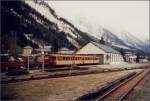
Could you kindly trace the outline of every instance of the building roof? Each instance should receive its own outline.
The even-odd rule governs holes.
[[[74,50],[70,50],[67,48],[64,47],[60,49],[59,50],[57,53],[64,54],[73,54],[74,52]]]
[[[116,50],[110,47],[99,43],[93,42],[91,42],[92,44],[103,50],[107,53],[121,53]]]
[[[53,47],[51,46],[44,46],[44,48],[48,48],[51,49]]]
[[[71,51],[67,48],[64,47],[59,50],[60,51]]]

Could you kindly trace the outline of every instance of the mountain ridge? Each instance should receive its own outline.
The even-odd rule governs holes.
[[[99,37],[95,36],[90,33],[86,31],[81,29],[73,23],[64,18],[61,17],[57,14],[56,14],[55,10],[50,7],[46,2],[34,0],[35,1],[16,1],[12,3],[8,2],[2,2],[2,18],[4,19],[1,23],[5,26],[2,26],[2,39],[4,40],[8,38],[14,39],[13,38],[13,36],[8,36],[11,34],[15,34],[17,39],[15,44],[17,44],[13,46],[17,46],[21,48],[27,45],[30,45],[35,48],[42,47],[42,45],[51,45],[53,48],[53,52],[56,52],[61,48],[65,47],[72,50],[77,50],[89,42],[92,41],[99,43],[100,39],[100,37],[104,37],[105,41],[106,41],[107,45],[111,46],[115,44],[125,47],[129,47],[125,43],[109,30],[105,28],[99,28],[98,32],[101,32],[97,34],[101,36]],[[12,43],[12,42],[8,40],[8,42],[2,44],[2,49],[5,50],[10,50],[10,46],[5,45],[8,44]],[[32,37],[27,37],[28,34],[31,34]],[[14,21],[11,23],[9,22]]]

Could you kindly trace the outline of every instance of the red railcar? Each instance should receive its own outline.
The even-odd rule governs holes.
[[[77,65],[92,64],[98,64],[99,62],[99,58],[97,56],[89,55],[71,55],[57,54],[53,54],[51,55],[45,55],[44,60],[45,65],[61,66],[64,65],[70,65],[74,64]],[[43,61],[42,57],[37,57],[37,63],[41,63],[41,65]]]

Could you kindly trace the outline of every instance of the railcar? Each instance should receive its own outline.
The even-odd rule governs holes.
[[[44,66],[62,66],[77,65],[93,64],[98,64],[99,62],[99,58],[97,56],[89,55],[71,55],[55,54],[46,54],[48,55],[44,55]],[[1,61],[1,68],[2,70],[15,69],[19,69],[21,67],[27,67],[28,65],[28,61],[27,57],[22,57],[22,60],[15,59],[14,61],[8,61],[8,59],[1,59],[4,61]],[[33,67],[38,66],[42,66],[43,62],[43,57],[41,56],[37,56],[31,59],[30,57],[30,68]]]
[[[54,54],[52,55],[46,55],[44,58],[44,64],[47,65],[60,66],[71,65],[75,64],[76,65],[93,64],[98,64],[99,62],[99,58],[95,56],[91,55],[66,55],[58,54]],[[37,57],[37,63],[42,64],[43,60],[41,56],[39,57]]]
[[[21,57],[21,56],[17,58],[13,57],[12,59],[12,56],[8,57],[9,56],[5,57],[7,56],[3,57],[5,56],[1,57],[1,62],[0,60],[1,68],[2,72],[4,70],[5,71],[6,70],[19,69],[22,67],[24,68],[27,67],[28,63],[28,58],[26,57]],[[33,58],[31,59],[30,57],[30,67],[33,67],[35,62]]]

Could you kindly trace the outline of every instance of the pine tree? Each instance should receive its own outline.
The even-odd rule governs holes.
[[[103,37],[101,37],[100,43],[105,45],[105,42]]]

